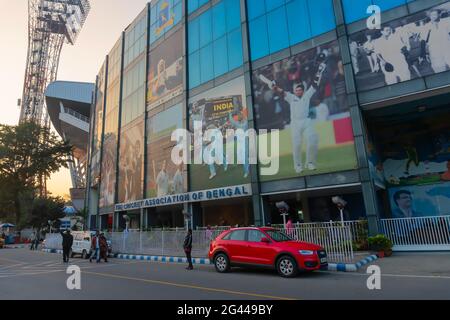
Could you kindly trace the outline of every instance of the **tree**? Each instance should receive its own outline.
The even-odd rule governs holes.
[[[64,212],[65,206],[65,202],[63,198],[59,197],[49,197],[45,198],[36,198],[33,202],[31,216],[27,222],[30,226],[39,230],[44,228],[48,226],[49,221],[56,223],[55,224],[56,229],[60,219],[64,218],[65,214]]]
[[[29,207],[36,194],[39,185],[37,177],[48,178],[62,167],[68,167],[72,147],[68,142],[64,142],[48,129],[33,123],[24,123],[17,126],[0,125],[0,184],[1,182],[0,190],[4,189],[8,189],[8,199],[1,200],[11,203],[16,220],[16,224],[20,224],[22,209]]]

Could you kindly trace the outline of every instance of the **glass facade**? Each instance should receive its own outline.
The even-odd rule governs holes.
[[[251,56],[253,61],[319,35],[335,29],[335,17],[332,0],[247,0]]]
[[[450,1],[400,0],[341,0],[341,6],[334,0],[161,0],[152,2],[124,33],[123,38],[110,53],[97,78],[91,148],[90,179],[92,188],[100,186],[99,203],[100,211],[116,205],[115,210],[123,214],[135,201],[156,199],[186,194],[222,195],[222,211],[212,204],[205,206],[191,201],[177,202],[177,208],[160,208],[161,204],[151,205],[147,217],[158,221],[179,220],[180,210],[188,208],[199,216],[194,221],[237,221],[230,212],[246,207],[245,215],[260,225],[263,213],[279,220],[276,203],[284,199],[300,212],[310,210],[309,221],[324,221],[335,216],[335,207],[330,199],[342,190],[352,202],[353,210],[348,216],[356,219],[366,214],[377,215],[378,197],[373,184],[387,189],[384,199],[392,198],[385,210],[395,211],[395,200],[406,178],[410,191],[415,178],[425,172],[424,181],[433,176],[433,183],[447,181],[448,141],[446,124],[438,123],[439,130],[429,129],[435,145],[426,158],[416,155],[417,150],[430,147],[425,143],[412,147],[392,144],[388,137],[375,134],[362,118],[383,101],[385,113],[394,112],[403,97],[416,94],[437,95],[437,90],[450,84]],[[202,129],[217,129],[225,138],[227,129],[256,129],[260,140],[269,142],[277,129],[280,137],[278,172],[267,177],[262,171],[274,158],[270,152],[259,157],[258,168],[246,162],[234,165],[225,157],[223,163],[174,165],[170,153],[176,145],[170,134],[176,129],[187,129],[193,133],[195,121],[201,122]],[[364,22],[353,23],[365,19],[369,5],[379,5],[383,11],[393,10],[384,20],[381,30],[367,30]],[[193,162],[198,155],[214,158],[210,141],[194,141],[188,152]],[[249,147],[224,139],[224,144],[245,160]],[[227,188],[234,188],[246,200],[227,203]],[[352,25],[337,32],[336,21]],[[435,213],[447,214],[441,203],[437,203]],[[382,127],[391,136],[400,136],[394,129]],[[163,212],[169,212],[174,217],[165,220]],[[405,135],[405,144],[412,144]],[[423,194],[429,189],[419,188]]]
[[[105,123],[103,135],[102,161],[101,172],[100,196],[99,205],[101,209],[110,207],[115,204],[115,197],[116,175],[119,116],[120,91],[121,85],[121,79],[120,74],[122,58],[122,40],[121,38],[109,54],[108,67],[109,81],[107,87],[105,111]]]
[[[345,18],[346,23],[351,23],[369,17],[369,15],[367,12],[367,8],[372,5],[376,5],[379,6],[382,12],[404,5],[405,5],[416,0],[342,0]]]
[[[189,88],[194,88],[241,66],[243,62],[241,19],[240,0],[222,0],[206,11],[194,19],[188,21]]]
[[[157,40],[163,37],[168,30],[172,29],[176,25],[181,22],[182,14],[182,0],[158,0],[151,8],[150,31],[150,44],[152,44]]]

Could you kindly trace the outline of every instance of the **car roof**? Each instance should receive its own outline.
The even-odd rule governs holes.
[[[237,228],[233,228],[229,230],[231,231],[242,230],[252,230],[269,231],[276,230],[275,228],[269,227],[241,227]]]

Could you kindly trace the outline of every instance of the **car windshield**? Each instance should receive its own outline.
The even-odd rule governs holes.
[[[293,239],[289,237],[289,236],[282,232],[274,230],[269,230],[265,232],[275,241],[278,242],[282,242],[293,241]]]

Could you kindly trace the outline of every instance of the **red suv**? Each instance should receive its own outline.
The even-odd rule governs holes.
[[[295,241],[284,233],[272,228],[239,228],[229,230],[223,233],[210,244],[209,258],[219,273],[225,273],[230,271],[231,267],[236,266],[258,266],[276,269],[282,277],[295,277],[300,270],[305,271],[312,271],[324,269],[328,268],[327,255],[324,249],[317,245],[308,243]]]

